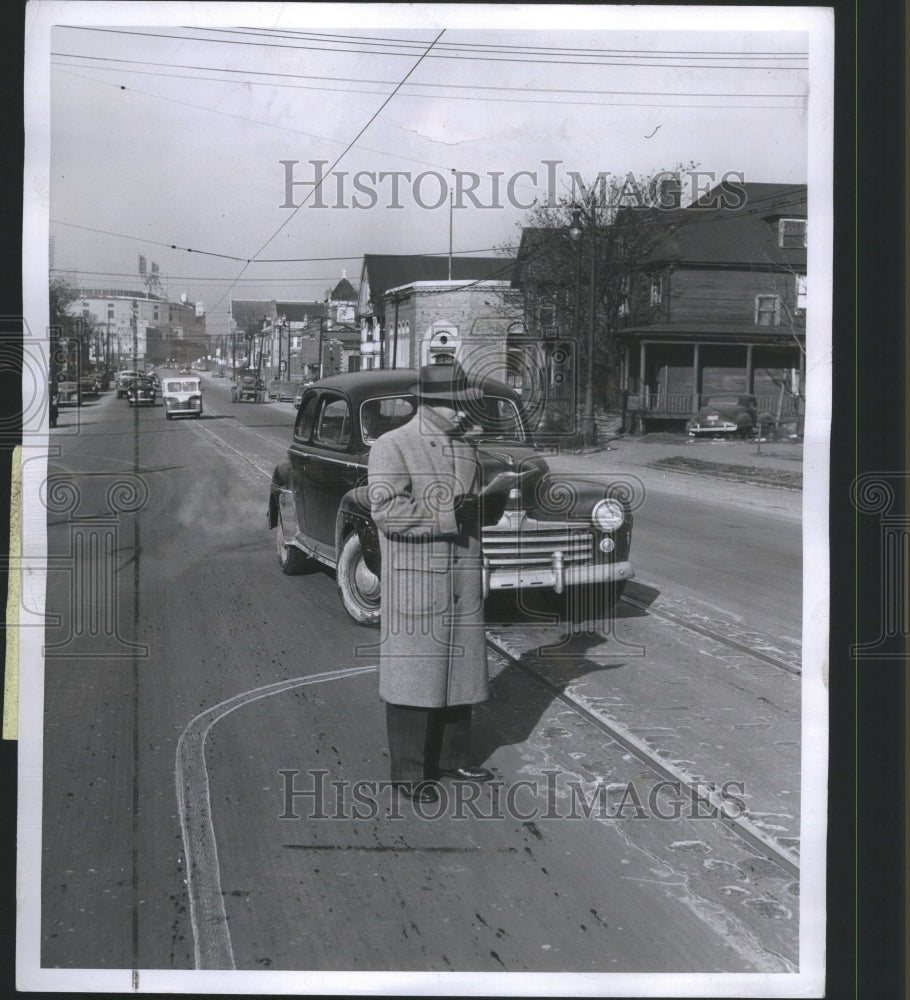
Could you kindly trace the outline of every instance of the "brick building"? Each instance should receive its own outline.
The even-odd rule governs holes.
[[[506,344],[509,325],[520,319],[520,296],[509,287],[513,262],[510,258],[454,257],[450,263],[446,257],[415,255],[366,255],[363,260],[357,316],[360,325],[363,368],[417,368],[428,362],[432,355],[439,352],[453,353],[466,368],[503,378],[507,370]]]

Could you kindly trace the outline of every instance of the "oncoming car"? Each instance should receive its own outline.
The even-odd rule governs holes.
[[[413,418],[418,403],[410,390],[419,377],[413,370],[375,370],[328,377],[305,388],[286,460],[274,469],[268,503],[268,523],[276,532],[278,562],[288,576],[320,564],[334,570],[342,604],[353,620],[366,625],[379,624],[381,567],[377,530],[372,520],[367,485],[367,464],[371,445],[383,434]],[[504,507],[497,523],[483,528],[482,541],[484,596],[496,591],[547,590],[608,613],[634,574],[629,558],[632,522],[628,492],[612,481],[577,475],[552,475],[544,457],[534,449],[519,396],[505,384],[488,378],[469,380],[483,391],[483,404],[471,413],[475,427],[467,433],[476,441],[485,486],[497,476],[513,485],[502,494]]]
[[[695,417],[687,423],[687,432],[691,437],[714,435],[748,437],[759,424],[756,399],[753,395],[719,394],[710,396],[701,407]]]
[[[154,381],[151,377],[145,376],[130,379],[127,389],[127,399],[130,407],[141,405],[145,405],[154,406],[157,394]]]
[[[129,385],[131,380],[140,376],[144,373],[138,370],[121,370],[116,377],[116,399],[126,398]]]
[[[203,411],[202,396],[203,389],[199,378],[194,376],[183,376],[179,377],[165,376],[162,391],[165,416],[169,420],[175,417],[200,417]]]

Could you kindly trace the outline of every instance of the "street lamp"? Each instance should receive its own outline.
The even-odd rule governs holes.
[[[570,239],[577,245],[575,304],[575,320],[576,342],[580,342],[580,287],[582,238],[586,228],[590,242],[589,304],[588,326],[586,332],[586,367],[585,396],[583,422],[583,434],[585,445],[589,447],[594,446],[596,434],[593,399],[595,326],[596,318],[596,261],[597,239],[595,211],[591,208],[589,216],[583,209],[573,205],[573,215],[569,230]]]

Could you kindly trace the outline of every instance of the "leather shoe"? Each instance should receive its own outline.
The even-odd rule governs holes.
[[[409,782],[398,782],[394,785],[400,793],[413,802],[428,803],[432,803],[438,801],[439,795],[436,786],[431,782],[426,780],[416,784]]]
[[[490,770],[478,767],[460,767],[451,769],[440,769],[440,775],[450,777],[456,780],[478,782],[486,782],[491,780],[495,777]]]

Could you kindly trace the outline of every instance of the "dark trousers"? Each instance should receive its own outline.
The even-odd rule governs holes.
[[[440,768],[447,770],[467,766],[471,740],[471,704],[437,708],[426,708],[386,703],[387,728],[391,763],[390,776],[392,781],[417,783],[436,777]]]

